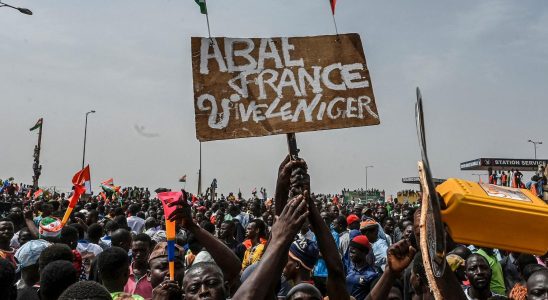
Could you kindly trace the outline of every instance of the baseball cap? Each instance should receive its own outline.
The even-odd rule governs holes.
[[[347,225],[349,225],[355,222],[361,221],[360,220],[358,216],[354,214],[350,214],[347,218],[346,221],[347,219]]]

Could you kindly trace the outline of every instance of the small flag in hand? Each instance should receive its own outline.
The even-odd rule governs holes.
[[[199,5],[200,9],[200,12],[203,14],[207,14],[207,10],[206,1],[204,0],[195,0],[195,2]]]
[[[187,178],[187,175],[182,176],[179,180],[179,182],[186,182]]]
[[[330,0],[331,8],[333,16],[335,14],[336,0]]]
[[[30,131],[32,131],[38,128],[42,127],[43,119],[44,118],[40,118],[35,125],[31,128],[30,127]]]

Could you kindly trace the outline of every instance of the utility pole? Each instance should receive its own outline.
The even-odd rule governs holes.
[[[202,164],[202,145],[200,141],[199,151],[200,149],[199,156],[199,162],[198,185],[198,189],[197,194],[200,195],[201,195],[202,176],[201,172]]]

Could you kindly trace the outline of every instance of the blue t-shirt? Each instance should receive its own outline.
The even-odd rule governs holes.
[[[350,263],[350,267],[348,269],[346,277],[346,281],[347,291],[357,300],[364,300],[371,290],[372,284],[380,275],[373,267],[368,265],[360,269],[356,268],[353,263]]]
[[[328,273],[326,264],[324,259],[320,258],[319,258],[314,268],[313,276],[320,277],[328,277]],[[331,230],[331,233],[335,241],[335,244],[338,245],[339,241],[339,235],[333,230]],[[313,241],[317,242],[317,238],[314,234]]]

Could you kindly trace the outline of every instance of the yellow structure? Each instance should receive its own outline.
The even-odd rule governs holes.
[[[414,191],[401,191],[397,193],[398,204],[399,203],[405,203],[414,204],[418,202],[420,198],[420,194],[418,192]]]
[[[441,194],[447,207],[442,213],[442,220],[448,225],[451,236],[456,242],[473,245],[539,255],[545,254],[548,250],[548,205],[529,191],[524,189],[517,189],[450,178],[435,189]]]

